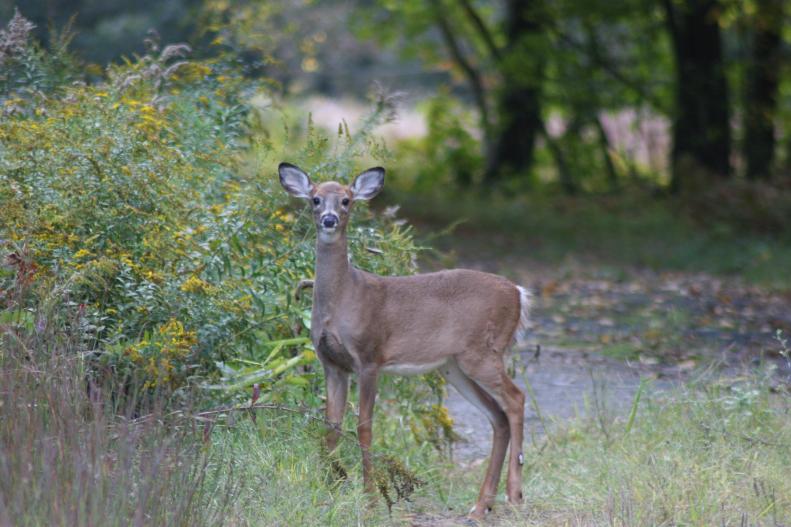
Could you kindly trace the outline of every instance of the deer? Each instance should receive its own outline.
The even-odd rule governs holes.
[[[500,276],[473,270],[457,269],[404,276],[380,276],[356,268],[350,263],[346,230],[354,203],[373,199],[384,187],[385,170],[381,167],[370,168],[359,174],[350,186],[333,181],[313,183],[307,174],[295,165],[283,162],[278,167],[280,183],[291,196],[307,200],[311,206],[317,234],[310,338],[325,373],[326,395],[325,417],[329,426],[324,440],[327,453],[335,451],[340,435],[340,427],[346,408],[351,373],[358,377],[359,407],[357,435],[362,455],[363,485],[370,496],[374,496],[375,486],[371,451],[373,414],[379,377],[384,374],[415,375],[436,370],[491,422],[493,433],[490,459],[476,502],[468,516],[474,519],[482,519],[493,507],[505,457],[510,443],[506,494],[509,503],[522,504],[523,433],[525,395],[506,373],[505,356],[510,347],[525,340],[531,296],[527,290]],[[299,287],[310,287],[307,281]]]

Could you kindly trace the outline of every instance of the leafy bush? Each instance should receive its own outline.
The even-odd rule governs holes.
[[[319,421],[322,376],[309,337],[310,304],[292,299],[296,283],[313,275],[315,233],[303,204],[292,204],[278,182],[275,167],[281,159],[297,162],[318,180],[330,178],[347,181],[367,164],[388,154],[370,131],[392,116],[393,102],[383,95],[355,135],[342,125],[335,139],[309,125],[304,129],[283,120],[278,110],[253,111],[254,89],[222,60],[187,61],[189,47],[149,45],[148,53],[107,69],[101,82],[94,84],[54,82],[45,90],[24,91],[31,96],[4,95],[14,106],[0,123],[0,304],[0,406],[14,410],[0,422],[0,476],[4,481],[29,483],[0,489],[0,523],[123,524],[143,518],[161,525],[217,523],[237,494],[236,464],[228,465],[220,450],[226,438],[235,438],[234,411],[209,411],[210,420],[193,413],[195,408],[222,400],[244,401],[253,383],[259,404],[306,403]],[[385,419],[375,447],[390,454],[414,448],[416,458],[434,456],[449,434],[434,427],[430,412],[441,415],[449,432],[450,420],[438,405],[422,413],[415,402],[429,390],[441,393],[442,383],[426,385],[395,378],[385,384],[378,414],[399,412],[400,421]],[[378,216],[364,208],[356,210],[349,233],[351,254],[358,266],[378,273],[401,274],[413,272],[416,249],[409,230],[390,213]],[[323,427],[308,431],[296,426],[286,442],[269,436],[261,437],[321,457],[315,442]],[[398,480],[411,472],[389,456],[382,488],[389,501],[404,494]],[[357,488],[354,499],[329,516],[352,517],[363,493]],[[324,472],[313,471],[316,495],[328,495]],[[359,459],[355,441],[344,441],[350,464]],[[264,449],[281,459],[285,451],[263,445],[250,453],[251,460]],[[413,436],[403,436],[403,422],[416,415]],[[23,426],[12,423],[33,407]],[[7,77],[15,87],[32,85]],[[58,448],[71,454],[53,460]],[[212,434],[214,423],[229,432]],[[433,442],[415,449],[420,437]],[[31,55],[17,53],[21,66]],[[75,69],[62,78],[79,78]]]
[[[426,103],[424,110],[428,127],[428,132],[425,137],[402,140],[397,146],[396,151],[398,172],[396,183],[412,192],[431,193],[439,189],[444,193],[450,188],[465,190],[479,184],[484,170],[484,162],[480,153],[480,146],[471,131],[475,126],[473,116],[464,110],[458,101],[447,93],[441,93]]]
[[[32,99],[15,101],[19,108],[0,123],[0,235],[3,252],[11,255],[0,277],[0,320],[31,331],[49,324],[42,305],[55,283],[66,289],[58,303],[83,330],[81,352],[88,353],[99,375],[125,379],[148,389],[179,390],[198,380],[226,376],[222,387],[242,388],[259,381],[267,398],[287,399],[315,392],[316,359],[306,337],[309,306],[291,300],[296,281],[313,275],[313,234],[302,209],[292,209],[276,179],[274,152],[281,148],[316,176],[350,177],[363,154],[382,155],[381,145],[370,137],[371,130],[389,113],[389,105],[382,101],[358,134],[342,133],[335,145],[325,135],[309,126],[302,150],[295,151],[299,136],[278,147],[267,139],[268,130],[253,126],[245,100],[252,92],[223,62],[185,60],[189,47],[151,45],[148,54],[107,69],[107,80],[95,85],[61,85]],[[397,223],[361,211],[351,233],[353,255],[359,265],[377,272],[406,273],[413,269],[414,247],[408,232]]]

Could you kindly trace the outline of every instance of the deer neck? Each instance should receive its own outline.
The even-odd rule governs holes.
[[[321,313],[328,315],[333,305],[339,298],[341,293],[350,283],[351,266],[348,257],[348,247],[346,234],[342,233],[336,240],[329,242],[317,240],[314,293],[316,305]]]

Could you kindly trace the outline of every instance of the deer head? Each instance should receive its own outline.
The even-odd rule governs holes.
[[[333,181],[314,184],[305,172],[294,165],[287,163],[281,163],[278,169],[281,184],[288,193],[295,197],[309,200],[312,204],[314,220],[317,230],[319,240],[326,243],[331,243],[338,240],[345,231],[350,213],[354,202],[370,200],[380,192],[384,184],[385,169],[378,167],[369,168],[357,176],[350,187]]]

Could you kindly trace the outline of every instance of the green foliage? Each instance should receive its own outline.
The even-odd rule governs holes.
[[[94,85],[60,86],[52,96],[18,101],[22,109],[0,122],[0,237],[5,252],[14,255],[0,277],[4,313],[25,313],[40,324],[44,302],[59,303],[89,335],[82,346],[103,374],[171,392],[208,377],[217,383],[221,371],[232,388],[245,388],[253,382],[261,383],[265,397],[300,400],[317,389],[316,360],[306,338],[309,306],[292,301],[292,291],[299,279],[311,277],[313,265],[313,232],[302,209],[292,209],[274,174],[276,148],[291,153],[299,142],[306,144],[294,157],[319,176],[350,177],[357,158],[366,153],[381,154],[381,145],[369,135],[390,110],[385,105],[375,108],[366,127],[355,135],[345,134],[334,144],[311,126],[305,138],[294,136],[277,148],[265,138],[265,130],[249,131],[243,84],[224,63],[186,60],[187,46],[150,47],[148,54],[107,69],[107,80]],[[414,246],[407,229],[361,210],[351,231],[353,254],[358,265],[381,273],[409,273],[413,267]],[[51,284],[66,284],[59,298],[51,298]],[[254,369],[255,381],[239,383]]]
[[[145,37],[159,35],[167,42],[180,42],[196,36],[195,22],[204,5],[205,0],[171,0],[167,2],[152,0],[109,0],[98,2],[87,0],[60,0],[54,3],[47,0],[0,0],[0,21],[11,17],[16,7],[36,25],[35,38],[43,42],[50,36],[51,28],[69,27],[73,29],[72,49],[82,58],[95,64],[102,64],[119,59],[123,56],[144,51],[143,41]],[[55,43],[50,40],[47,47],[52,51]]]
[[[438,189],[445,191],[450,187],[463,190],[479,183],[484,161],[479,153],[478,143],[470,131],[474,129],[474,120],[459,101],[445,91],[430,99],[424,106],[425,119],[428,125],[428,132],[425,137],[400,141],[395,150],[397,172],[394,183],[403,189],[421,193],[429,193]]]

